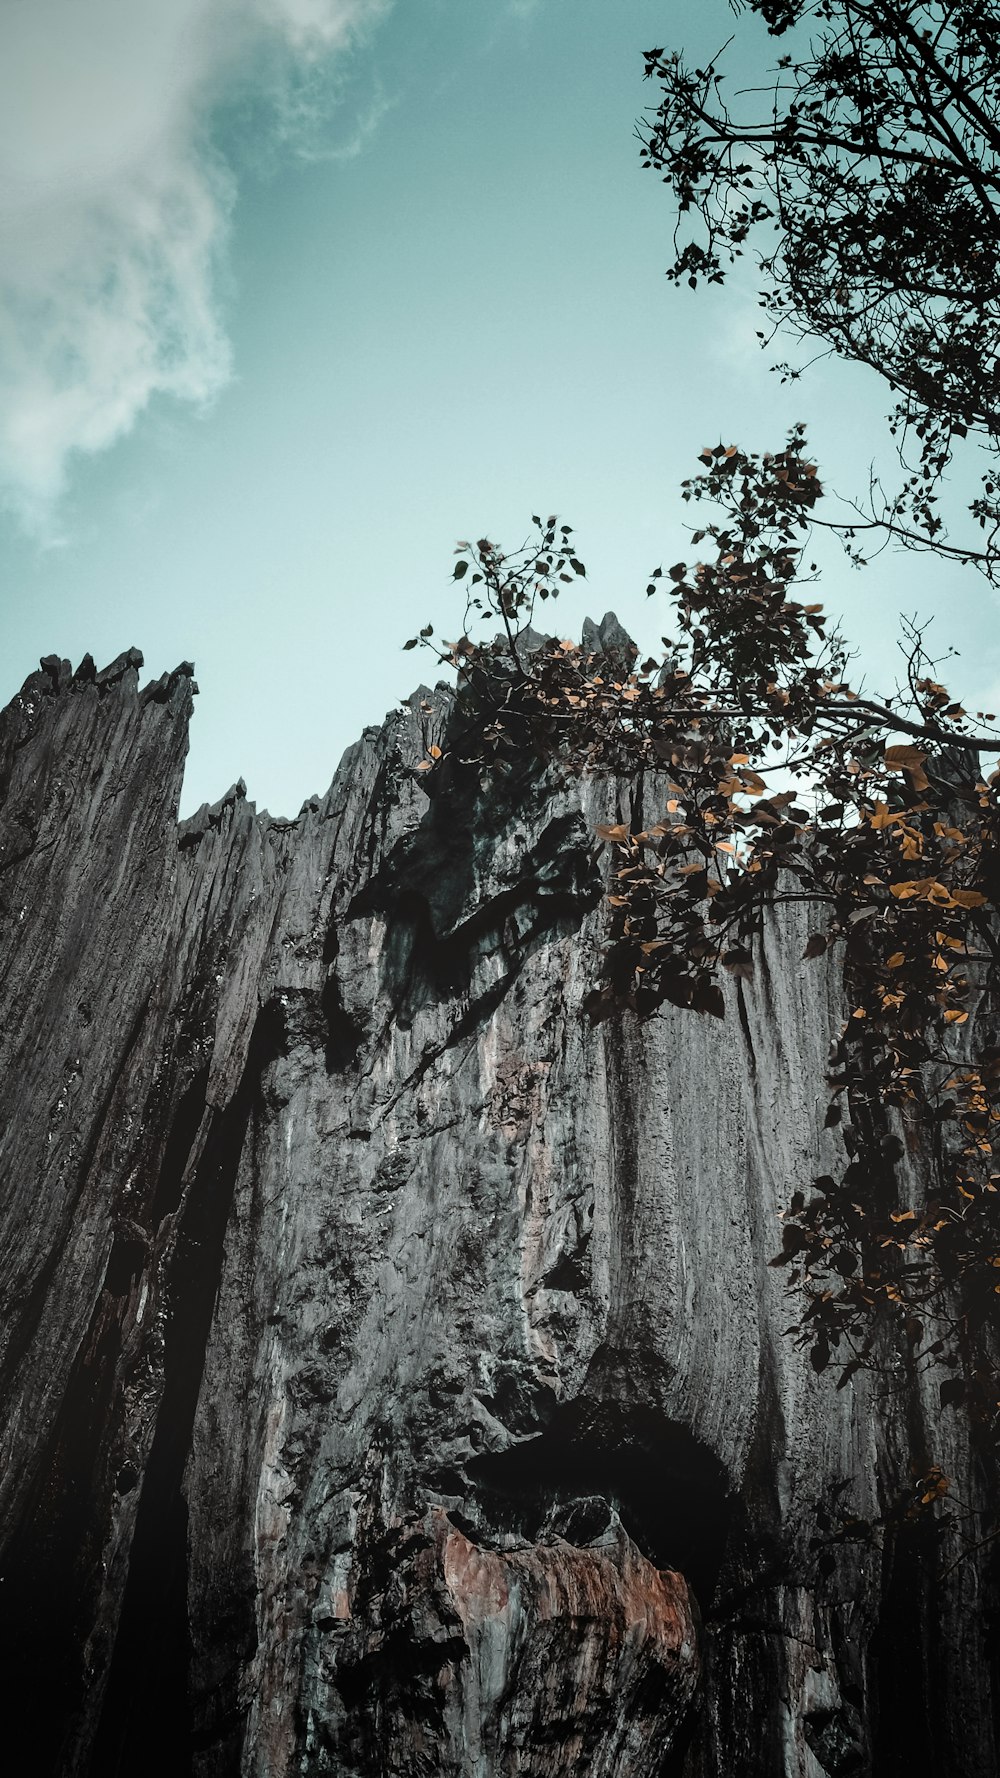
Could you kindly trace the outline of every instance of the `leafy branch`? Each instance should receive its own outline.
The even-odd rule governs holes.
[[[447,745],[416,765],[430,795],[456,770],[507,771],[526,761],[575,773],[641,777],[650,818],[597,828],[611,855],[604,975],[589,1004],[595,1019],[628,1009],[647,1017],[667,1003],[722,1018],[725,979],[752,983],[760,934],[776,908],[796,902],[813,910],[805,960],[832,957],[842,972],[847,1015],[832,1036],[827,1126],[841,1132],[846,1158],[842,1172],[804,1181],[786,1208],[779,1255],[802,1305],[796,1328],[818,1372],[837,1362],[844,1382],[891,1346],[951,1368],[941,1405],[965,1400],[988,1437],[1000,1437],[1000,1377],[983,1356],[982,1328],[995,1321],[1000,1284],[1000,1175],[993,1156],[1000,1127],[1000,1044],[976,1009],[995,1001],[1000,963],[1000,771],[980,767],[981,754],[1000,754],[1000,731],[991,712],[968,712],[937,677],[919,626],[904,626],[905,675],[891,694],[858,693],[848,681],[848,649],[817,603],[794,597],[822,487],[800,426],[777,454],[720,445],[704,452],[683,496],[712,513],[692,534],[705,559],[654,571],[646,592],[666,598],[669,616],[662,657],[641,662],[625,635],[579,645],[530,630],[537,600],[551,598],[586,571],[553,518],[513,555],[488,542],[461,546],[454,578],[467,583],[466,628],[453,644],[416,636],[459,671],[458,707]],[[931,1161],[915,1183],[913,1156]]]

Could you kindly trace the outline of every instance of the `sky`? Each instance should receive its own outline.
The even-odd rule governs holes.
[[[667,619],[644,595],[650,569],[689,555],[678,487],[706,443],[773,449],[801,417],[826,481],[848,493],[867,483],[869,462],[885,462],[885,391],[869,371],[824,363],[784,388],[759,350],[752,277],[697,296],[666,281],[673,221],[667,189],[640,165],[634,123],[654,95],[642,78],[642,50],[676,44],[702,60],[734,30],[726,0],[432,0],[4,0],[0,10],[0,701],[7,701],[43,654],[108,660],[135,644],[151,678],[189,658],[200,682],[182,808],[189,813],[243,776],[257,805],[286,816],[327,785],[345,747],[437,668],[401,645],[425,621],[447,636],[460,628],[460,607],[449,586],[455,541],[470,534],[516,544],[540,510],[571,524],[589,579],[556,609],[562,634],[612,607],[648,648]],[[817,592],[860,646],[855,675],[891,688],[898,612],[935,617],[931,645],[961,653],[945,670],[948,682],[975,708],[1000,704],[1000,637],[995,596],[972,571],[890,553],[859,574],[829,548]],[[740,55],[773,62],[774,49],[741,18]]]

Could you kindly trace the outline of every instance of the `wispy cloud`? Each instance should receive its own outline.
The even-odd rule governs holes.
[[[72,453],[100,451],[127,432],[150,399],[161,392],[199,405],[210,401],[230,375],[230,350],[217,301],[217,276],[237,189],[237,172],[212,144],[210,130],[214,109],[242,82],[274,95],[279,133],[289,133],[287,96],[297,79],[321,76],[387,9],[392,0],[6,0],[0,11],[0,497],[32,528],[43,526],[62,490]]]

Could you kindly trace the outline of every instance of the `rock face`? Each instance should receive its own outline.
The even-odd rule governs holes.
[[[959,1411],[936,1415],[936,1377],[818,1377],[783,1332],[794,1315],[772,1257],[791,1192],[828,1166],[839,1137],[823,1130],[825,1050],[840,1013],[834,973],[800,961],[806,929],[789,916],[767,934],[758,974],[722,1023],[672,1011],[650,1023],[587,1021],[604,920],[593,827],[616,793],[580,782],[450,783],[430,801],[411,769],[448,725],[449,694],[423,692],[347,753],[330,791],[289,822],[256,815],[242,785],[180,826],[175,817],[193,688],[188,666],[140,691],[134,650],[101,673],[46,660],[0,724],[2,1326],[2,1670],[33,1773],[85,1778],[315,1778],[556,1778],[841,1778],[863,1774],[982,1778],[996,1771],[993,1548],[953,1567],[926,1547],[920,1521],[875,1544],[823,1535],[823,1510],[875,1517],[906,1475],[939,1461],[970,1509],[989,1496]]]

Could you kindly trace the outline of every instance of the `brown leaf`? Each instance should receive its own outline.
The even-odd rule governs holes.
[[[884,757],[885,763],[888,767],[908,770],[912,770],[923,764],[927,756],[925,751],[911,744],[890,746],[886,749]]]

